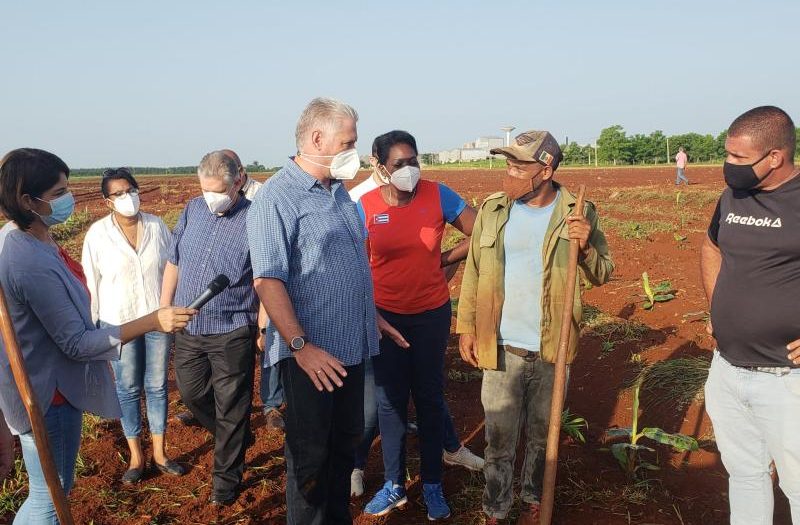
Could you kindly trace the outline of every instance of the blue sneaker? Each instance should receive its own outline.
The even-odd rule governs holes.
[[[407,502],[406,492],[404,486],[396,485],[391,481],[386,481],[382,489],[380,489],[372,499],[365,507],[364,513],[375,516],[383,516],[387,514],[395,508],[402,508]]]
[[[441,483],[437,483],[435,484],[423,484],[423,495],[427,510],[428,520],[433,521],[450,517],[450,509],[443,495]]]

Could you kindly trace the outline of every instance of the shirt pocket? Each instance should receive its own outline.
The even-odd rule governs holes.
[[[480,248],[490,248],[494,247],[497,239],[497,236],[494,234],[485,232],[480,235],[479,244]]]

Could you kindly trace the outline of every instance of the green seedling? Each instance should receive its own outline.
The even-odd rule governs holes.
[[[674,450],[679,452],[699,450],[698,441],[693,437],[678,433],[671,434],[659,428],[653,427],[646,427],[639,431],[639,393],[641,385],[641,379],[636,384],[633,391],[632,422],[631,427],[625,428],[613,428],[606,431],[607,438],[624,438],[628,441],[612,444],[610,450],[630,480],[640,479],[643,471],[652,471],[661,469],[656,465],[641,458],[643,452],[656,452],[653,448],[638,443],[643,437],[661,444],[668,445]]]
[[[571,413],[568,408],[562,412],[561,419],[561,428],[563,432],[574,440],[579,442],[585,445],[585,437],[583,431],[588,429],[588,423],[584,418]]]
[[[670,281],[661,281],[658,285],[651,287],[647,272],[643,272],[642,277],[642,286],[647,298],[642,305],[644,309],[649,310],[653,309],[656,303],[669,301],[675,298]]]

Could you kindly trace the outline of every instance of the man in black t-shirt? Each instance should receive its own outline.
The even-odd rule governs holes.
[[[782,490],[789,499],[793,522],[800,525],[800,314],[797,310],[800,287],[800,172],[793,164],[796,140],[794,124],[788,114],[775,106],[763,106],[751,110],[738,117],[729,128],[725,145],[727,156],[723,171],[727,186],[719,200],[701,250],[702,277],[711,312],[709,330],[718,341],[705,389],[706,407],[714,427],[716,441],[729,476],[729,496],[732,525],[772,522],[773,490],[770,475],[770,462],[774,459]]]

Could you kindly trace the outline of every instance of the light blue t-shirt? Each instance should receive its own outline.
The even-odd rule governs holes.
[[[532,207],[518,201],[511,207],[509,219],[505,227],[504,242],[505,255],[504,300],[498,337],[498,344],[505,344],[533,351],[540,351],[541,300],[543,273],[543,243],[552,213],[560,196],[560,191],[553,202],[542,208]]]

